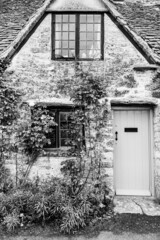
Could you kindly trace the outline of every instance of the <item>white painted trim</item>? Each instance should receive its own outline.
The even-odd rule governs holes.
[[[116,195],[116,171],[115,156],[115,139],[114,139],[113,152],[113,183],[114,195]],[[115,137],[115,133],[114,135],[115,131],[115,117],[114,112],[115,112],[113,108],[112,109],[112,113],[113,119],[112,117],[113,121],[113,129],[112,127],[113,131],[113,138],[116,138]]]
[[[121,189],[119,189],[116,191],[117,195],[124,195],[128,196],[126,195],[135,196],[135,195],[138,196],[151,196],[151,192],[150,191],[138,190],[126,190],[128,191]]]
[[[153,111],[154,110],[150,109],[150,113],[149,117],[150,117],[149,121],[150,125],[150,129],[149,134],[150,132],[150,188],[151,194],[154,198],[155,194],[154,177],[154,169],[155,165],[154,160],[154,146],[153,131]]]
[[[131,106],[122,106],[124,107],[120,106],[121,107],[115,106],[110,107],[113,109],[111,110],[117,111],[115,110],[119,111],[128,110],[128,111],[137,110],[149,110],[152,108],[150,107],[142,107],[144,106],[140,107],[142,106],[137,107]]]
[[[150,146],[150,158],[149,162],[150,170],[150,175],[149,173],[150,179],[149,178],[150,183],[150,193],[147,192],[149,191],[145,191],[146,193],[147,194],[143,196],[150,196],[154,197],[155,195],[154,177],[154,156],[153,151],[154,153],[153,135],[153,111],[151,107],[141,107],[123,106],[125,107],[119,106],[121,107],[115,106],[117,107],[112,106],[111,109],[112,109],[113,123],[113,135],[115,138],[114,134],[115,130],[114,117],[114,113],[116,110],[119,111],[126,110],[130,111],[135,110],[148,110],[149,112],[149,126],[150,126],[148,130],[149,130],[150,142],[149,140]],[[116,196],[116,193],[119,195],[135,195],[135,193],[133,194],[130,193],[126,194],[124,190],[118,190],[118,193],[116,190],[116,164],[114,164],[115,160],[115,142],[114,140],[113,158],[113,181],[114,193]],[[137,191],[137,196],[144,195],[142,194],[138,194],[138,192]],[[123,194],[122,193],[123,191]]]

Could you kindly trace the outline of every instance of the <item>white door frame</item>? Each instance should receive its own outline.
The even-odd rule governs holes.
[[[112,106],[111,109],[112,109],[113,123],[113,137],[115,138],[115,132],[114,125],[115,127],[114,120],[114,113],[117,109],[117,111],[121,111],[126,110],[126,111],[141,110],[148,110],[149,112],[149,132],[150,150],[149,166],[150,170],[149,175],[150,189],[149,189],[151,193],[151,197],[153,197],[155,196],[154,177],[154,163],[153,158],[154,160],[153,149],[154,148],[153,141],[153,111],[151,107],[138,106]],[[115,158],[115,140],[114,141],[113,159],[113,179],[114,185],[114,192],[116,188],[116,164],[114,164]],[[116,195],[116,192],[115,193]]]

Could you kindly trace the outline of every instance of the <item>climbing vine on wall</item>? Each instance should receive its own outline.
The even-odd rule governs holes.
[[[13,126],[14,121],[16,121],[19,116],[18,107],[21,101],[21,93],[9,85],[9,83],[5,77],[4,76],[4,72],[7,67],[7,62],[0,62],[0,183],[5,180],[5,169],[4,167],[6,158],[8,157],[8,152],[9,152],[12,145],[10,139],[11,141],[11,135],[14,133]]]
[[[79,194],[83,188],[90,180],[97,181],[103,176],[102,172],[104,173],[102,169],[102,163],[103,143],[106,124],[108,120],[108,106],[106,98],[107,96],[106,89],[104,86],[104,76],[100,73],[94,68],[90,64],[87,68],[80,64],[75,65],[75,73],[72,77],[59,79],[57,85],[57,89],[58,93],[63,94],[69,95],[75,105],[75,109],[71,117],[74,119],[75,126],[79,126],[79,128],[75,135],[74,142],[74,147],[70,150],[76,158],[76,163],[71,164],[72,161],[64,162],[64,169],[69,169],[66,165],[68,162],[68,166],[74,166],[80,170],[78,170],[79,174],[74,174],[74,181],[70,181],[73,183],[74,194]],[[84,127],[85,136],[81,134],[80,125]],[[84,144],[79,144],[83,142]],[[77,186],[75,186],[76,182]]]

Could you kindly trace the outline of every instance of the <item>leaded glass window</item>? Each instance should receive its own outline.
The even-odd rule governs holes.
[[[53,47],[52,58],[57,60],[64,59],[69,60],[78,59],[82,60],[103,59],[104,25],[103,14],[53,14],[53,32],[52,45]]]

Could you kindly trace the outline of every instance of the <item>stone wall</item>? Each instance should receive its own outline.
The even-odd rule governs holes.
[[[117,27],[107,15],[105,15],[105,59],[104,61],[89,63],[99,71],[105,80],[104,86],[107,92],[109,100],[106,104],[109,104],[110,109],[104,133],[106,137],[104,141],[103,166],[106,170],[107,182],[113,191],[113,164],[114,166],[113,155],[114,142],[113,135],[113,115],[111,110],[110,101],[112,99],[117,99],[117,101],[127,102],[142,103],[148,102],[152,104],[154,103],[154,99],[152,97],[152,79],[158,69],[149,69],[146,61]],[[69,78],[74,72],[74,62],[57,62],[51,60],[51,16],[49,13],[29,39],[13,59],[6,73],[11,80],[13,85],[25,92],[23,100],[48,101],[52,102],[53,100],[61,101],[64,96],[60,96],[55,90],[57,81],[65,75]],[[40,157],[31,170],[31,175],[37,175],[46,177],[56,173],[60,174],[59,170],[61,161],[66,158],[50,155],[46,157]],[[160,115],[157,107],[154,114],[156,116],[154,124],[155,132],[155,147],[157,148],[157,152],[155,155],[155,164],[157,164],[159,160],[159,149],[160,141],[158,136],[159,126],[155,124],[160,124],[158,120]],[[146,68],[137,68],[133,69],[136,64],[140,65],[143,64]],[[160,173],[156,171],[159,177]],[[12,168],[11,162],[9,167]]]

